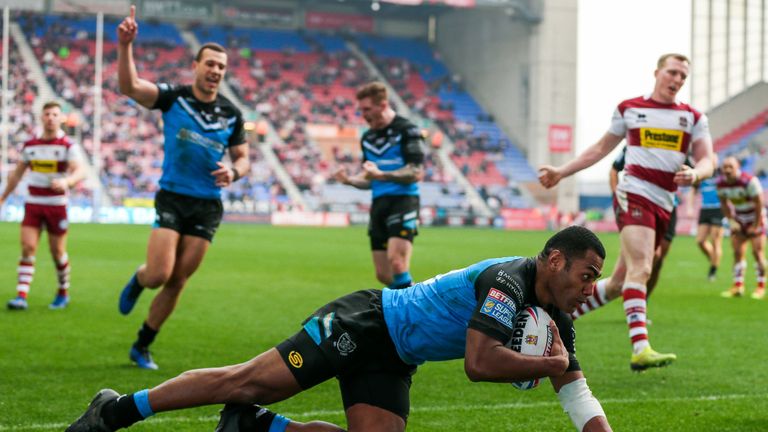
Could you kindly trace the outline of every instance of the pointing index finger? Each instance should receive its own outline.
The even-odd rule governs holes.
[[[132,20],[136,20],[135,19],[136,8],[135,5],[131,5],[130,10],[130,17]]]

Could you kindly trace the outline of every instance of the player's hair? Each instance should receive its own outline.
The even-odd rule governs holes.
[[[359,101],[366,98],[370,98],[374,104],[378,104],[382,102],[387,100],[388,96],[387,88],[382,82],[374,81],[363,86],[359,88],[356,94],[356,99]]]
[[[572,260],[584,257],[589,250],[594,251],[601,259],[605,259],[606,253],[603,245],[596,235],[590,230],[584,227],[574,225],[566,228],[555,234],[549,239],[540,253],[538,258],[544,260],[548,257],[553,250],[559,250],[566,257],[566,267]]]
[[[682,54],[676,53],[667,53],[660,56],[657,62],[657,69],[660,69],[664,67],[665,63],[668,58],[673,58],[679,60],[679,61],[688,63],[690,66],[690,62],[689,58]]]
[[[61,105],[59,102],[55,101],[49,101],[45,103],[42,108],[42,111],[44,111],[51,108],[57,108],[61,109]]]
[[[207,42],[201,46],[196,55],[195,60],[199,62],[202,58],[203,51],[208,49],[226,54],[227,52],[225,48],[221,45],[217,43],[211,42]]]

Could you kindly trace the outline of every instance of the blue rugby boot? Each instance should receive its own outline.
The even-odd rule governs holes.
[[[148,347],[138,347],[134,345],[131,349],[129,354],[130,358],[139,368],[144,369],[155,370],[159,369],[158,365],[154,362],[149,351]]]
[[[144,288],[138,283],[137,277],[137,273],[135,273],[123,289],[120,296],[119,303],[119,310],[121,314],[126,315],[131,312]]]
[[[7,308],[10,310],[27,310],[28,308],[28,304],[26,299],[22,297],[17,297],[7,302]]]
[[[49,309],[54,310],[58,310],[63,309],[67,307],[69,302],[69,296],[67,295],[62,295],[58,294],[49,306]]]

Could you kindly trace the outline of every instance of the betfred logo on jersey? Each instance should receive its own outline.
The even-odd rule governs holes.
[[[677,130],[646,128],[640,128],[640,143],[643,148],[655,148],[669,150],[680,151],[682,148],[684,135],[683,131]]]
[[[54,173],[58,172],[58,161],[54,160],[33,160],[29,163],[33,172],[44,173]]]
[[[513,318],[516,312],[516,306],[514,301],[501,291],[492,287],[484,301],[480,312],[493,318],[508,328],[513,328]]]

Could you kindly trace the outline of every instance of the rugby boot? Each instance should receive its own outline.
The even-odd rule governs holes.
[[[754,292],[750,295],[752,299],[760,300],[764,299],[765,295],[765,288],[756,288]]]
[[[658,367],[663,367],[668,365],[676,360],[676,355],[671,353],[665,354],[654,351],[650,346],[646,346],[640,353],[632,355],[630,366],[633,371],[642,371],[649,368]]]
[[[101,416],[101,412],[106,403],[118,399],[119,395],[116,391],[109,389],[104,389],[99,391],[89,405],[86,411],[73,423],[66,429],[66,432],[112,432],[115,430],[106,425],[106,424]]]
[[[220,420],[214,432],[239,432],[242,430],[254,430],[257,423],[257,419],[266,415],[275,416],[270,411],[257,405],[245,405],[227,404],[220,412]]]
[[[66,308],[69,302],[69,296],[67,295],[57,295],[50,305],[49,303],[49,309],[53,310],[57,310]]]
[[[732,298],[743,297],[744,293],[744,287],[742,286],[734,286],[728,290],[721,293],[721,297],[728,298]]]
[[[129,357],[139,368],[143,369],[156,370],[160,368],[153,360],[149,350],[147,347],[138,347],[134,345],[130,351]]]
[[[119,303],[119,310],[121,314],[126,315],[131,312],[144,288],[139,285],[136,272],[123,289],[120,296]]]
[[[27,310],[28,308],[28,304],[26,299],[22,297],[17,297],[7,302],[7,308],[10,310]]]

